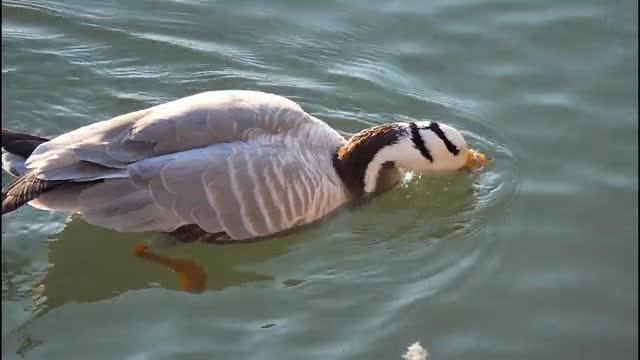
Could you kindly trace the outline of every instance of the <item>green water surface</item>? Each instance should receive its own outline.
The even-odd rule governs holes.
[[[529,1],[503,0],[371,1],[37,0],[2,1],[2,126],[50,137],[90,123],[202,91],[222,89],[264,90],[287,96],[336,128],[352,132],[376,124],[412,118],[440,120],[463,129],[471,144],[496,157],[495,163],[481,174],[416,175],[367,206],[310,229],[270,241],[240,246],[190,245],[164,250],[163,254],[191,258],[202,264],[209,275],[206,291],[198,295],[179,291],[175,274],[132,256],[131,247],[147,235],[115,233],[71,218],[26,207],[2,217],[2,355],[8,359],[399,359],[411,342],[422,341],[434,360],[459,359],[636,359],[638,355],[638,1]]]

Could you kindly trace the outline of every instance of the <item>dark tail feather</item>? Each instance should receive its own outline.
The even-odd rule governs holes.
[[[2,190],[2,214],[6,214],[15,210],[21,206],[36,198],[43,193],[57,186],[61,185],[65,181],[51,181],[38,179],[33,172],[28,171],[15,179]],[[1,145],[4,150],[8,152],[22,157],[26,159],[32,154],[36,147],[49,140],[37,136],[16,132],[2,128],[2,141]]]
[[[27,158],[32,154],[36,147],[45,142],[49,141],[48,139],[28,134],[16,132],[2,128],[2,141],[1,146],[8,152]]]
[[[2,214],[10,213],[23,205],[36,198],[45,192],[67,182],[63,180],[44,180],[37,178],[33,172],[29,171],[21,176],[17,177],[2,190]]]

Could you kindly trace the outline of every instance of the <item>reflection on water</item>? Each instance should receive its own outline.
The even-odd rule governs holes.
[[[200,244],[187,244],[160,250],[160,254],[176,258],[190,259],[203,266],[207,274],[206,290],[217,290],[249,283],[274,280],[270,275],[242,269],[243,265],[255,265],[288,253],[296,243],[312,238],[321,238],[326,235],[340,233],[362,240],[374,242],[406,241],[412,238],[423,241],[435,239],[462,238],[482,223],[477,220],[486,197],[501,184],[480,185],[481,176],[492,173],[488,169],[485,173],[470,174],[464,173],[424,176],[410,174],[401,186],[354,210],[343,209],[332,218],[315,225],[278,238],[253,243],[220,245]],[[48,268],[35,287],[35,298],[41,310],[48,310],[72,302],[95,302],[115,297],[129,290],[157,287],[178,290],[179,285],[175,274],[167,269],[134,256],[133,249],[136,244],[159,234],[120,233],[91,225],[76,217],[71,217],[61,232],[52,236],[48,243]],[[383,213],[388,217],[385,223],[380,223],[376,214]],[[287,283],[297,283],[303,280],[289,279]],[[395,226],[387,226],[390,221]],[[11,287],[8,279],[6,287]]]
[[[189,1],[3,0],[2,102],[4,127],[50,136],[114,116],[205,90],[250,89],[284,94],[335,128],[352,131],[385,122],[432,119],[463,128],[471,146],[497,159],[483,173],[413,177],[407,184],[354,211],[347,211],[319,226],[278,239],[239,246],[188,245],[163,250],[161,254],[197,260],[207,270],[209,290],[195,296],[179,290],[175,274],[132,255],[133,245],[151,235],[119,234],[72,220],[64,230],[66,216],[26,208],[2,218],[3,357],[37,359],[340,359],[396,359],[413,341],[422,341],[434,359],[624,359],[637,357],[637,257],[638,1],[432,1],[269,1]]]
[[[69,302],[94,302],[114,297],[126,291],[158,286],[174,290],[179,289],[175,274],[163,268],[134,256],[133,245],[154,234],[141,234],[121,233],[93,226],[75,217],[67,223],[63,231],[55,235],[48,243],[49,268],[38,286],[39,297],[43,308],[54,308]],[[272,241],[232,246],[225,246],[201,244],[192,244],[174,247],[159,252],[173,257],[190,258],[202,265],[208,274],[207,290],[217,290],[253,282],[272,280],[270,276],[240,269],[244,264],[256,264],[287,253],[296,239],[290,238],[283,238]]]

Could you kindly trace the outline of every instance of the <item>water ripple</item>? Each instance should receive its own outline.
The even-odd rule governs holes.
[[[397,359],[409,343],[421,339],[435,359],[624,358],[637,354],[637,334],[628,315],[637,314],[637,147],[637,1],[599,2],[562,1],[532,2],[475,0],[395,1],[309,1],[157,0],[153,1],[41,0],[3,0],[3,120],[8,128],[50,136],[100,120],[205,90],[236,88],[270,91],[287,96],[333,127],[352,132],[381,123],[429,118],[462,128],[470,145],[496,158],[485,170],[470,174],[412,175],[399,187],[363,207],[307,231],[248,246],[209,247],[196,245],[166,250],[168,254],[194,258],[208,268],[210,290],[200,295],[179,293],[174,275],[139,261],[129,253],[141,235],[107,231],[64,216],[26,208],[3,219],[3,354],[40,358],[87,358],[87,349],[106,358],[251,358],[280,359]],[[63,346],[74,341],[88,347]]]

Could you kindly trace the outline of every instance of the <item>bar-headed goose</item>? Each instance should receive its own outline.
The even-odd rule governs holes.
[[[316,221],[345,204],[389,190],[398,183],[405,169],[421,172],[455,170],[484,164],[484,156],[468,148],[461,133],[452,127],[432,121],[390,123],[362,130],[347,140],[327,124],[305,112],[299,105],[281,96],[253,91],[212,91],[198,94],[82,127],[49,140],[2,129],[3,168],[17,178],[3,189],[2,214],[10,212],[28,202],[36,208],[77,213],[91,224],[128,232],[153,231],[169,233],[184,241],[205,240],[242,240],[264,237]]]

